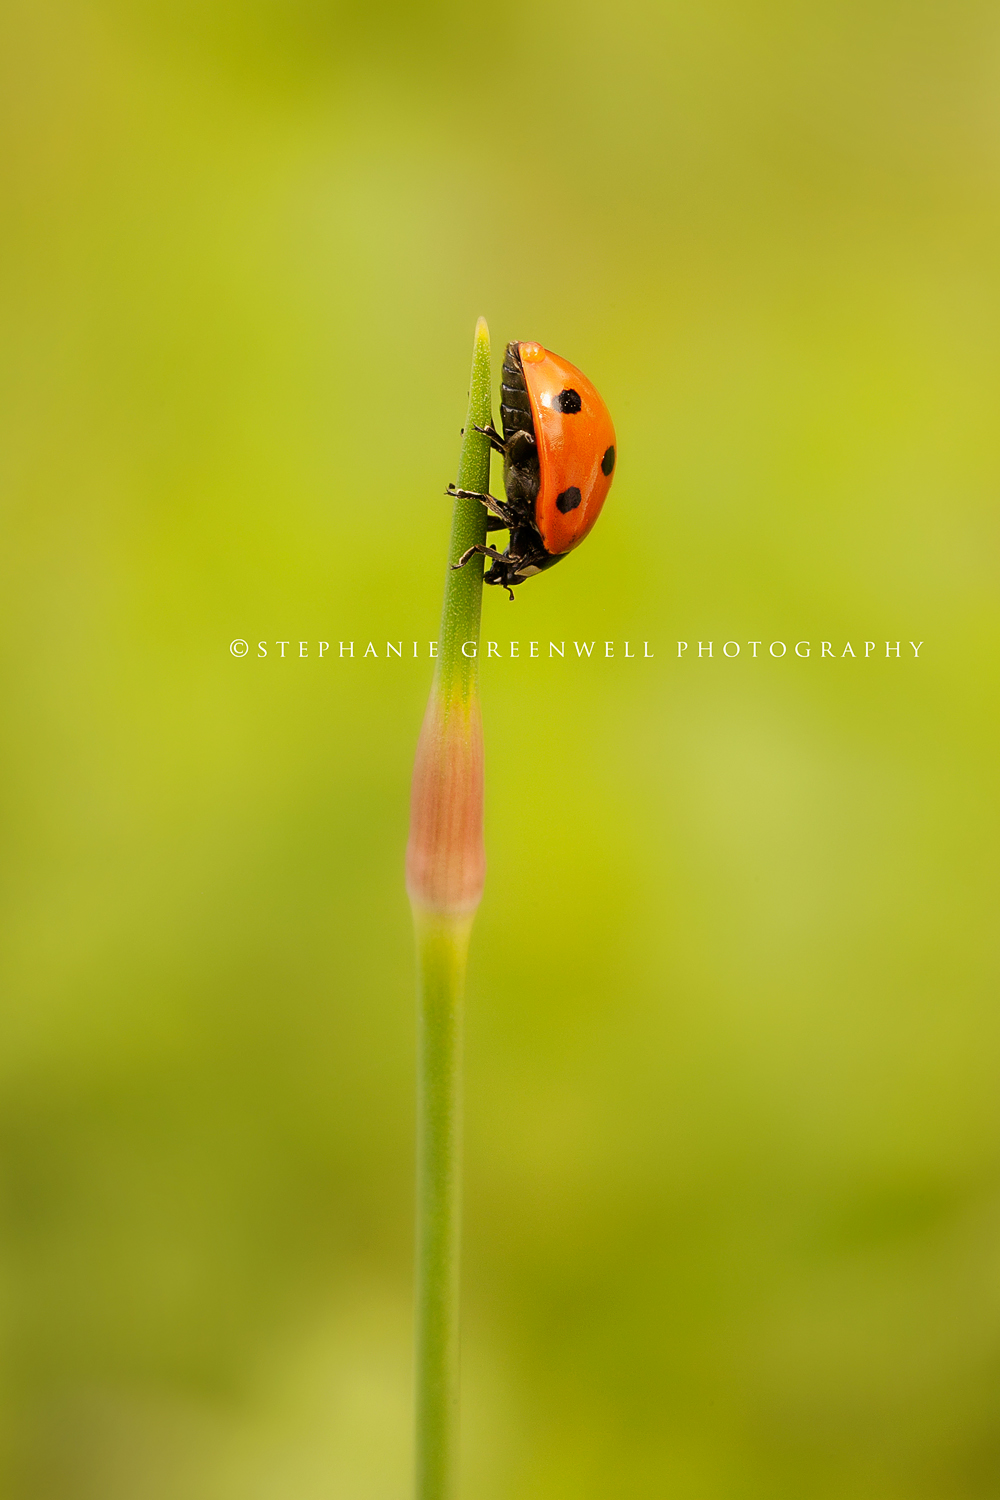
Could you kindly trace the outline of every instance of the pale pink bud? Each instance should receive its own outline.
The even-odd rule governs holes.
[[[471,917],[481,899],[485,876],[485,854],[483,838],[483,735],[478,699],[474,692],[467,700],[457,693],[446,705],[442,692],[432,692],[419,738],[412,785],[410,833],[406,859],[407,889],[414,906],[442,915]]]

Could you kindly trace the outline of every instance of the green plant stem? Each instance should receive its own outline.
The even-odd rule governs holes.
[[[468,945],[474,913],[430,910],[413,900],[418,967],[418,1044],[415,1500],[454,1500],[457,1490],[463,992]],[[460,571],[450,567],[469,547],[486,540],[486,513],[479,501],[455,500],[432,704],[437,694],[444,715],[478,716],[476,656],[462,651],[463,643],[473,642],[478,653],[484,559],[477,555]],[[474,430],[491,422],[489,334],[482,318],[476,328],[468,411],[456,486],[481,493],[489,488],[490,449],[487,439]]]
[[[477,687],[477,659],[462,654],[462,643],[479,640],[484,559],[481,555],[471,558],[463,569],[451,568],[469,547],[485,542],[487,514],[480,501],[455,499],[439,639],[439,655],[436,679],[450,700],[456,694],[467,701]],[[490,450],[488,439],[474,429],[489,426],[491,419],[491,379],[489,333],[484,319],[480,318],[476,328],[467,415],[456,482],[457,488],[485,494],[489,490]]]
[[[462,1092],[462,996],[471,919],[424,917],[415,921],[419,963],[418,1062],[417,1289],[416,1500],[451,1500],[457,1490]]]

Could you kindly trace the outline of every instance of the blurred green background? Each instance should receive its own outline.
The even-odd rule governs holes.
[[[0,25],[2,149],[3,825],[0,1045],[0,1494],[19,1500],[392,1500],[409,1489],[413,964],[401,869],[411,763],[430,664],[232,657],[229,641],[434,637],[475,316],[490,319],[496,371],[507,338],[537,339],[583,368],[607,398],[621,459],[606,514],[583,550],[548,576],[483,601],[487,636],[651,640],[653,662],[509,661],[483,669],[490,872],[474,940],[468,1002],[463,1495],[494,1500],[993,1500],[1000,1492],[1000,1134],[997,883],[1000,26],[995,6],[963,0],[723,0],[466,8],[280,0],[9,0]],[[754,639],[925,640],[920,660],[718,660],[721,641]],[[674,657],[675,639],[715,639],[712,662]]]

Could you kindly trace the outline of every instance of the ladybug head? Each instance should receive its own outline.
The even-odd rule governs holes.
[[[555,565],[566,554],[552,555],[536,551],[529,556],[524,557],[516,553],[493,560],[489,569],[484,575],[484,584],[505,587],[513,600],[512,588],[534,575]]]

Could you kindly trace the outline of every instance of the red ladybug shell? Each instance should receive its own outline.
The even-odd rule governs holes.
[[[536,525],[547,553],[558,555],[572,550],[586,537],[599,516],[612,482],[616,455],[616,435],[607,407],[591,382],[572,364],[536,343],[522,342],[518,346],[533,419],[539,455],[540,485],[535,507]]]

